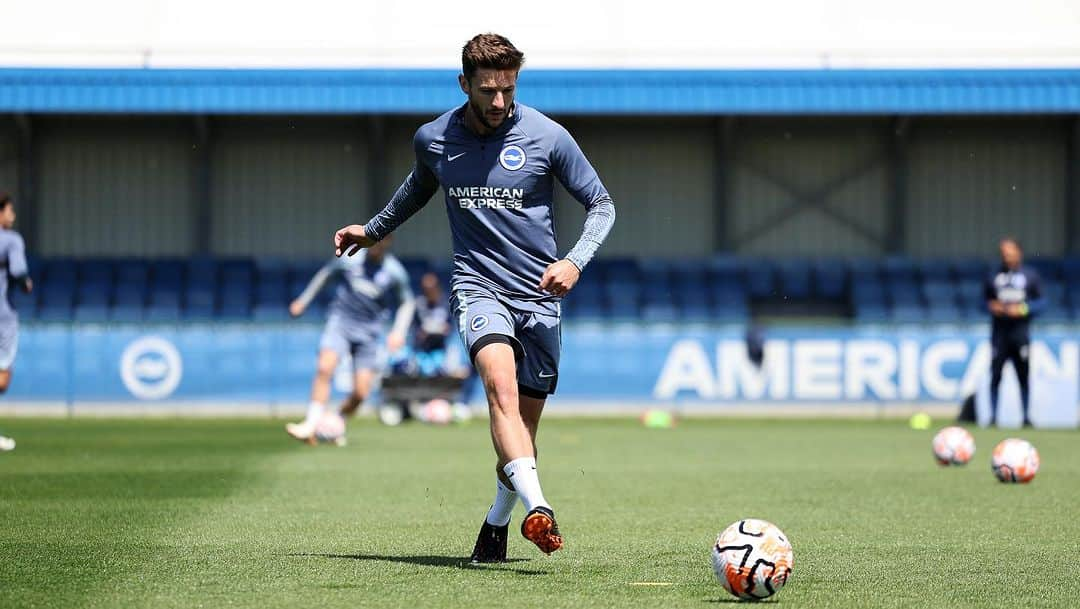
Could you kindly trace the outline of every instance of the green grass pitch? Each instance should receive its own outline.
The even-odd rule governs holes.
[[[445,428],[411,425],[388,429],[366,419],[350,425],[348,448],[307,447],[287,439],[278,420],[0,420],[0,428],[20,441],[17,451],[0,455],[0,607],[209,607],[364,607],[471,608],[708,607],[732,601],[712,575],[709,550],[717,532],[740,517],[760,517],[780,525],[794,545],[795,565],[791,582],[772,601],[783,607],[1077,607],[1080,579],[1080,437],[1076,433],[976,431],[977,455],[969,467],[943,468],[934,464],[929,447],[933,431],[917,432],[896,421],[687,420],[671,430],[648,430],[629,420],[551,419],[541,427],[541,477],[568,544],[562,552],[546,558],[514,532],[508,564],[475,569],[464,564],[493,492],[493,460],[485,422]],[[1042,454],[1042,470],[1031,485],[1000,485],[990,473],[989,456],[995,442],[1014,433],[1030,439]]]

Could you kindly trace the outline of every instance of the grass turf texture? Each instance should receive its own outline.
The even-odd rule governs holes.
[[[629,420],[546,420],[541,430],[541,474],[548,498],[554,502],[567,543],[565,550],[546,558],[516,533],[523,509],[516,509],[507,564],[478,569],[463,565],[493,492],[493,465],[485,423],[446,428],[411,425],[388,429],[366,420],[350,425],[348,448],[310,448],[288,440],[279,421],[137,420],[8,420],[0,426],[20,442],[16,452],[0,455],[0,607],[544,607],[704,607],[733,601],[711,573],[709,550],[717,532],[741,517],[760,517],[777,523],[794,542],[794,578],[772,601],[786,607],[1075,607],[1080,546],[1080,447],[1076,433],[976,431],[977,455],[967,468],[941,468],[933,462],[929,442],[936,428],[912,432],[905,422],[690,420],[671,430],[648,430]],[[1043,469],[1031,485],[1000,485],[987,465],[994,443],[1014,433],[1030,439],[1042,453]],[[671,586],[639,586],[634,582],[671,582]]]

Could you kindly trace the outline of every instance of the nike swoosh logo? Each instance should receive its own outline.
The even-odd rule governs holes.
[[[539,378],[552,378],[556,375],[553,373],[545,373],[541,372],[537,374]]]
[[[451,162],[462,156],[463,156],[468,153],[467,152],[463,152],[456,155],[448,155],[447,159],[449,163],[450,162]]]

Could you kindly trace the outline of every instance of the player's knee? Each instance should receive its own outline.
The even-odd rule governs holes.
[[[0,394],[6,393],[8,389],[10,382],[10,376],[5,374],[4,376],[0,377]]]
[[[518,409],[518,395],[516,378],[511,374],[504,375],[492,375],[484,380],[485,389],[489,399],[493,406],[501,410]]]

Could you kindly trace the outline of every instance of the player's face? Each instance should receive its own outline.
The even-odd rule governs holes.
[[[1022,252],[1016,243],[1008,240],[1000,242],[1000,252],[1001,258],[1006,267],[1013,269],[1018,268],[1022,261]]]
[[[468,97],[469,107],[475,120],[488,131],[494,131],[505,121],[512,106],[516,89],[517,71],[509,70],[479,69],[470,80],[466,80],[463,74],[459,76],[459,84]]]
[[[12,228],[15,222],[16,216],[14,204],[10,203],[0,210],[0,226],[6,229]]]

